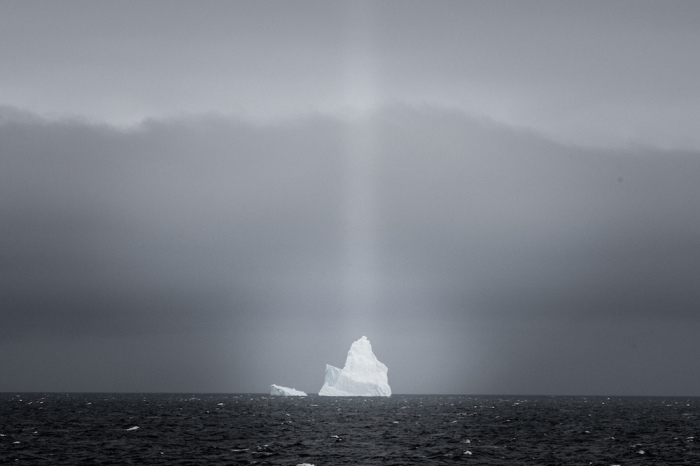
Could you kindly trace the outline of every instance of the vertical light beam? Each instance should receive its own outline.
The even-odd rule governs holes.
[[[346,244],[344,283],[345,298],[344,303],[345,328],[349,331],[361,331],[371,334],[372,320],[376,313],[378,286],[377,270],[375,205],[376,139],[376,129],[373,123],[372,111],[375,104],[377,91],[371,33],[373,16],[372,2],[350,2],[348,8],[348,44],[346,62],[345,100],[353,114],[347,121],[344,170],[345,176],[344,196],[345,200],[344,228]]]

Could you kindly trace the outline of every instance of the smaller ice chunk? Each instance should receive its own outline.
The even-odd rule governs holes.
[[[270,387],[270,396],[307,396],[307,393],[291,388],[280,386],[273,383]]]

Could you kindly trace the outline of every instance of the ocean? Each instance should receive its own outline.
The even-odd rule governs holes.
[[[698,398],[626,397],[572,397],[464,396],[394,395],[389,398],[274,397],[256,394],[156,394],[0,393],[0,463],[69,465],[108,464],[226,465],[422,465],[433,464],[498,465],[631,465],[700,464]]]

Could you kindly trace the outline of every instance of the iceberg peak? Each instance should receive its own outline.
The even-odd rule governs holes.
[[[325,382],[319,393],[320,396],[390,396],[391,392],[387,376],[388,368],[376,358],[372,350],[371,344],[365,335],[353,342],[348,352],[345,364],[342,370],[327,363],[326,369]]]

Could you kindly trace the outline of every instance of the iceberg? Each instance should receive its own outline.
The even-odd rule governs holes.
[[[275,396],[307,396],[307,393],[291,388],[280,386],[273,383],[270,387],[270,395]]]
[[[329,364],[326,365],[325,382],[319,393],[320,396],[391,396],[391,391],[387,376],[388,368],[376,358],[372,350],[370,341],[363,335],[359,340],[353,342],[348,352],[346,362],[342,370]]]

